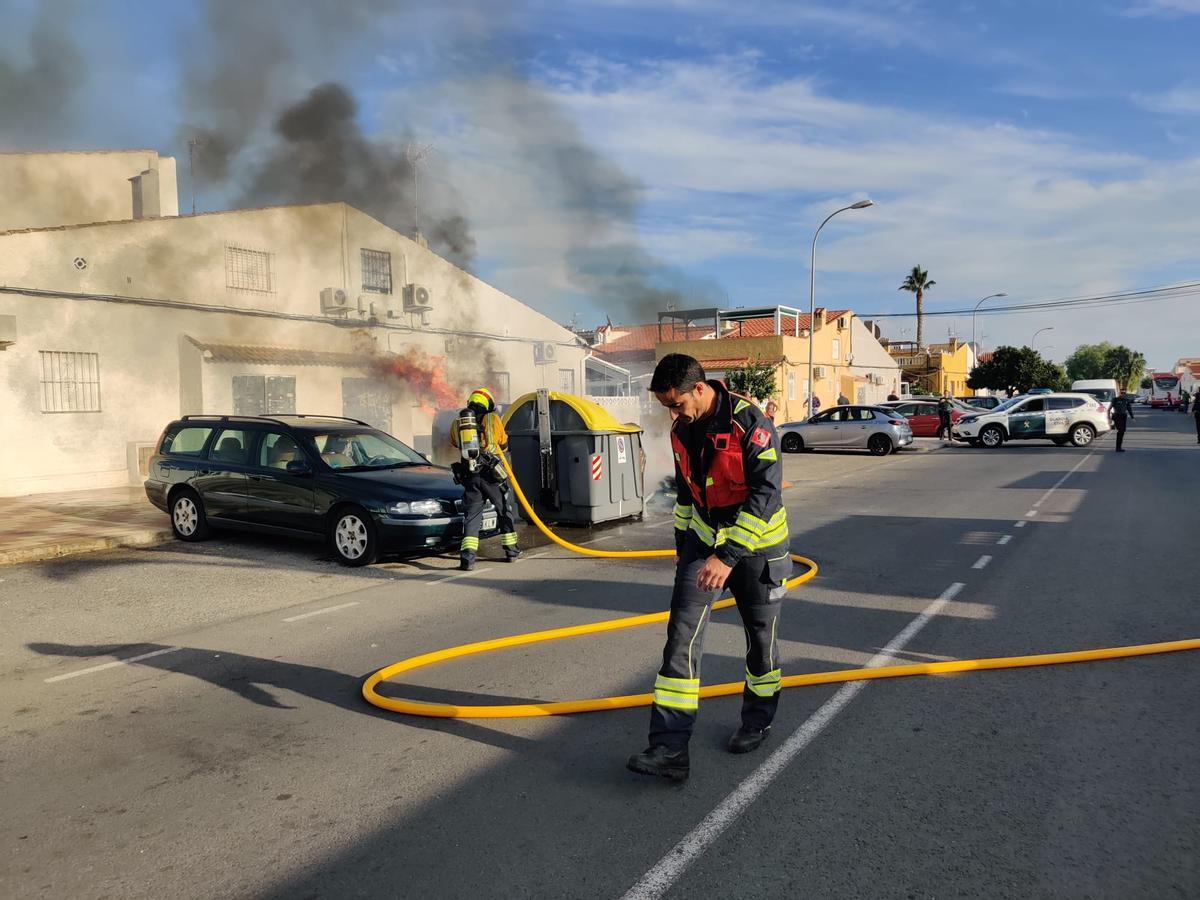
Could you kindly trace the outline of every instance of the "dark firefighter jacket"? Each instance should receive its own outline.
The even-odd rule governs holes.
[[[714,415],[697,422],[676,421],[671,434],[678,492],[674,518],[677,549],[690,530],[715,551],[718,558],[731,567],[744,557],[788,544],[788,528],[781,493],[783,473],[778,436],[770,419],[750,400],[730,393],[721,381],[707,381],[718,397]]]

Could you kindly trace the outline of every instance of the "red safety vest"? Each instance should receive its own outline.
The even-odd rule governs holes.
[[[711,432],[706,436],[713,444],[714,452],[707,472],[700,471],[702,460],[691,460],[685,445],[678,432],[683,423],[677,423],[671,432],[672,448],[682,474],[690,489],[694,502],[703,509],[710,509],[741,505],[749,496],[744,466],[741,442],[745,431],[732,416],[732,404],[741,397],[730,392],[730,429],[726,432]]]

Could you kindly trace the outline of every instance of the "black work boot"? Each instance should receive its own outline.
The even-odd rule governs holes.
[[[731,736],[728,746],[729,752],[737,754],[747,753],[756,749],[765,741],[771,726],[761,729],[752,729],[743,725]]]
[[[518,547],[512,546],[510,547],[505,547],[504,550],[506,562],[511,563],[515,562],[520,557],[522,550]]]
[[[474,569],[476,560],[476,554],[469,552],[465,552],[460,555],[460,570],[465,571],[470,571]]]
[[[689,758],[687,748],[674,750],[664,745],[654,745],[641,753],[630,757],[627,762],[627,768],[634,772],[641,774],[666,777],[674,781],[682,781],[688,779],[690,768]]]

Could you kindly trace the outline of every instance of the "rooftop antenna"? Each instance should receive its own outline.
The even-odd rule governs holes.
[[[189,160],[189,184],[191,196],[191,215],[196,215],[195,187],[194,164],[195,150],[203,146],[207,143],[201,138],[194,137],[187,140]]]
[[[409,141],[406,147],[406,156],[412,171],[412,185],[414,240],[420,241],[421,235],[419,224],[418,175],[418,165],[437,149],[433,144],[420,145],[414,141]]]

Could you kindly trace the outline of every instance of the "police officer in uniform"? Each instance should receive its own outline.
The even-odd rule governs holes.
[[[460,547],[460,569],[468,571],[474,568],[479,548],[479,538],[485,502],[490,500],[497,512],[501,541],[507,562],[514,562],[520,554],[514,523],[509,507],[507,492],[507,476],[499,457],[507,448],[507,436],[492,394],[484,387],[471,392],[467,405],[451,428],[450,438],[452,446],[462,451],[465,441],[471,441],[470,429],[473,422],[477,433],[479,448],[478,455],[470,459],[463,453],[464,458],[452,466],[456,479],[464,488],[464,532]]]
[[[728,586],[736,601],[748,641],[740,728],[730,738],[728,749],[736,754],[754,750],[765,740],[777,707],[781,676],[776,637],[781,604],[791,570],[787,521],[781,495],[782,473],[779,441],[772,422],[751,401],[730,392],[721,381],[708,381],[698,360],[682,354],[668,354],[658,364],[649,389],[676,418],[671,434],[678,494],[674,514],[677,563],[663,662],[655,682],[647,750],[628,759],[627,767],[637,773],[683,780],[689,775],[688,745],[698,710],[703,634],[713,603]]]
[[[1200,444],[1200,387],[1194,391],[1192,411],[1195,421],[1197,436],[1197,443]]]
[[[952,405],[948,394],[942,396],[939,400],[937,405],[939,418],[939,425],[937,433],[937,438],[947,440],[952,440]]]
[[[1127,395],[1122,394],[1113,399],[1111,406],[1112,421],[1117,434],[1116,441],[1116,452],[1125,452],[1122,446],[1128,420],[1134,419],[1132,402]]]

